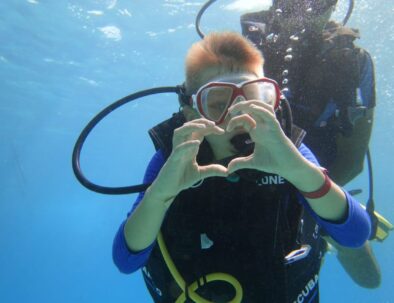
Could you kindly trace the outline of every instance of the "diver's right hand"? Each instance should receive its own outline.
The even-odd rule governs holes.
[[[199,166],[196,159],[198,153],[199,147],[205,136],[214,134],[219,135],[223,134],[225,131],[219,127],[213,122],[202,118],[187,122],[182,126],[176,129],[173,136],[173,147],[172,152],[166,162],[161,169],[158,176],[149,188],[149,194],[154,196],[158,199],[165,202],[171,201],[179,192],[192,186],[203,179],[214,176],[227,176],[227,168],[221,165],[214,164],[203,166]]]

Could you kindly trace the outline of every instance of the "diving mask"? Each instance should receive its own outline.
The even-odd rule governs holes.
[[[235,103],[246,100],[260,100],[269,104],[275,109],[279,106],[279,102],[281,97],[281,93],[278,84],[273,80],[265,77],[246,81],[240,83],[224,82],[220,81],[216,82],[210,82],[200,88],[195,95],[192,96],[194,109],[198,111],[201,116],[218,124],[222,123],[226,117],[229,107]]]

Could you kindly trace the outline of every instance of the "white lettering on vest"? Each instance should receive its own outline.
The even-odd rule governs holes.
[[[264,176],[261,180],[261,184],[265,185],[278,184],[284,184],[285,182],[284,178],[278,175],[272,175],[268,176]]]
[[[150,285],[154,292],[155,291],[160,297],[164,294],[162,292],[159,288],[157,288],[149,272],[145,266],[142,269],[142,270],[145,275],[147,279],[148,284]]]
[[[301,293],[299,293],[296,299],[296,300],[293,301],[293,303],[303,303],[307,297],[317,285],[318,279],[319,278],[317,274],[311,279],[310,279],[302,290]]]

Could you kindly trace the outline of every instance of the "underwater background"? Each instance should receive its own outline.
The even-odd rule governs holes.
[[[95,114],[114,101],[139,90],[160,86],[172,86],[183,83],[183,59],[191,44],[199,39],[194,24],[196,14],[204,2],[192,0],[141,1],[109,0],[48,1],[40,0],[2,0],[0,4],[0,240],[0,303],[31,302],[121,302],[140,303],[151,302],[139,272],[129,276],[119,273],[113,263],[111,254],[113,237],[137,195],[109,196],[91,192],[78,183],[72,171],[71,154],[79,133]],[[90,135],[82,152],[81,165],[88,178],[97,183],[112,186],[137,184],[141,182],[145,167],[154,151],[147,133],[148,129],[178,110],[176,94],[163,94],[134,101],[111,114]],[[371,147],[375,180],[375,198],[377,210],[393,223],[394,219],[393,153],[394,149],[394,59],[394,1],[378,1],[356,0],[353,14],[348,24],[361,30],[361,38],[358,43],[370,52],[375,62],[377,101]],[[394,234],[384,242],[372,244],[382,271],[382,286],[375,290],[362,289],[352,282],[332,254],[327,255],[320,276],[321,302],[360,302],[383,303],[393,302],[394,268]],[[222,0],[214,4],[202,18],[203,32],[225,29],[240,31],[239,17],[245,6],[257,10],[255,3],[268,7],[264,1],[234,1]],[[363,193],[357,197],[364,202],[368,196],[368,178],[365,172],[345,188],[363,188]],[[347,1],[341,0],[334,16],[340,21],[345,13]]]

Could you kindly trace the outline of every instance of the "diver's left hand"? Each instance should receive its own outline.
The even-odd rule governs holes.
[[[255,144],[254,151],[251,155],[234,159],[229,163],[228,168],[229,173],[245,168],[255,169],[269,173],[278,174],[284,176],[293,168],[292,164],[296,165],[301,156],[297,149],[291,141],[285,134],[282,129],[279,122],[276,117],[272,106],[259,100],[250,100],[237,103],[229,108],[229,114],[232,115],[238,114],[229,121],[226,130],[231,131],[237,127],[241,127],[247,130]]]

